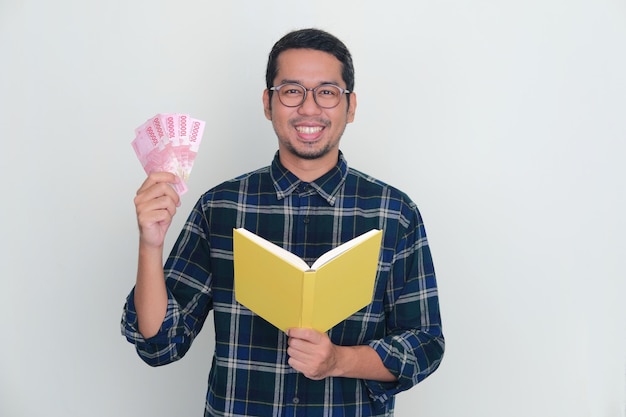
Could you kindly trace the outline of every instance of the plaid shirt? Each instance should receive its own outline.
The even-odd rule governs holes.
[[[422,219],[415,204],[403,193],[348,166],[342,154],[336,167],[314,182],[304,183],[283,167],[276,156],[271,165],[224,183],[206,192],[194,207],[165,265],[165,272],[169,301],[166,315],[160,331],[152,338],[144,339],[138,331],[132,290],[127,299],[122,319],[122,332],[135,347],[142,359],[152,366],[167,364],[184,356],[211,309],[214,313],[215,347],[204,416],[393,416],[394,395],[413,386],[433,372],[440,364],[444,348],[435,275]],[[317,381],[308,379],[287,365],[287,336],[234,300],[232,234],[236,227],[243,227],[287,249],[311,263],[326,251],[373,228],[383,229],[383,238],[373,302],[327,332],[333,343],[340,345],[369,345],[377,352],[384,364],[399,379],[392,383],[332,377]]]

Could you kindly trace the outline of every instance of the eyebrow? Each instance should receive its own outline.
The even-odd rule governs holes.
[[[284,79],[279,82],[279,84],[292,83],[296,83],[304,86],[303,82],[301,80],[289,79]],[[340,86],[338,82],[334,81],[320,81],[316,86],[327,84],[331,84],[333,85]]]

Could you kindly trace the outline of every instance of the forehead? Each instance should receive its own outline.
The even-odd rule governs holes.
[[[335,56],[327,52],[309,49],[290,49],[280,53],[277,59],[277,71],[275,81],[279,82],[290,81],[297,81],[303,84],[316,84],[328,82],[343,85],[342,74],[342,64]]]

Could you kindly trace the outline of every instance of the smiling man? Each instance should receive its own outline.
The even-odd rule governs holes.
[[[177,182],[173,173],[152,173],[138,190],[135,202],[140,233],[139,261],[135,287],[126,300],[121,329],[145,362],[156,367],[179,359],[186,353],[210,311],[214,312],[215,346],[204,416],[392,416],[395,394],[413,387],[438,368],[444,348],[435,275],[424,226],[418,209],[406,194],[349,166],[339,147],[343,131],[354,119],[357,104],[352,59],[345,45],[332,35],[314,28],[289,33],[276,43],[269,56],[263,102],[265,115],[271,122],[278,138],[278,151],[270,165],[210,188],[196,203],[164,267],[162,261],[164,238],[180,200],[169,183]],[[241,226],[287,249],[310,263],[332,248],[373,228],[384,230],[372,303],[324,333],[302,328],[291,329],[285,334],[235,301],[233,285],[232,230]]]
[[[339,152],[339,142],[347,124],[353,122],[356,108],[356,95],[348,90],[341,76],[343,63],[327,52],[309,49],[290,49],[281,53],[277,59],[277,73],[272,86],[264,91],[263,100],[266,117],[271,120],[279,142],[279,157],[284,166],[304,181],[312,181],[328,171],[337,164]]]

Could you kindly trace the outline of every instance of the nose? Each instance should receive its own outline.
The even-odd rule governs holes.
[[[314,93],[311,88],[307,93],[304,102],[300,105],[298,109],[298,113],[303,114],[317,114],[321,113],[321,107],[319,107],[315,101],[314,97]]]

